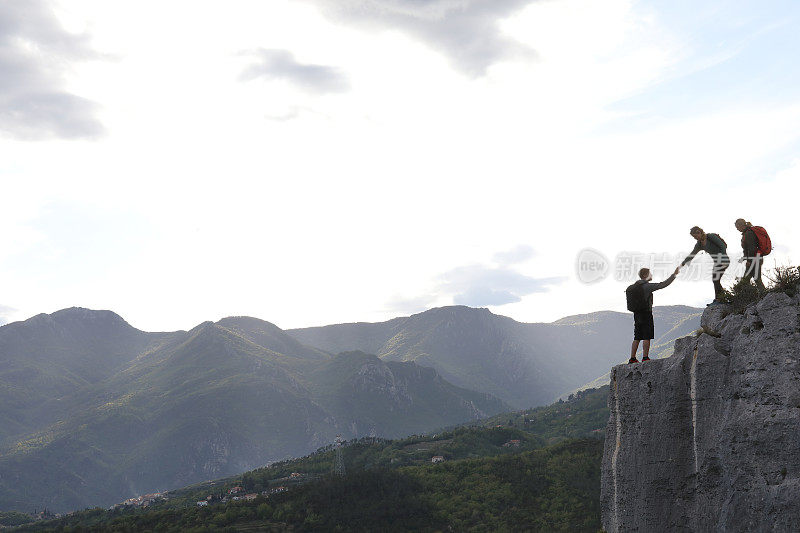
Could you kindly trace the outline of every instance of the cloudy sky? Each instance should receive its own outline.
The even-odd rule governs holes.
[[[767,266],[800,262],[796,216],[800,178],[800,31],[800,4],[793,2],[578,0],[330,0],[212,1],[2,0],[0,12],[0,323],[72,306],[113,310],[146,331],[183,329],[228,315],[253,315],[287,328],[350,321],[375,321],[452,303],[483,307],[528,323],[604,309],[624,310],[625,279],[616,279],[616,257],[631,257],[637,266],[655,259],[666,269],[694,244],[687,230],[696,224],[724,236],[735,258],[740,252],[733,221],[740,216],[768,228],[776,246]],[[673,286],[657,295],[657,303],[703,305],[712,298],[710,283],[688,270]],[[611,265],[606,278],[586,285],[577,276],[576,259],[588,247]]]

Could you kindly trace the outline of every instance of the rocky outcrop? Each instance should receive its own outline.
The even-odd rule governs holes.
[[[609,402],[611,413],[607,428],[602,470],[602,523],[606,531],[800,531],[800,300],[781,293],[770,294],[742,314],[734,314],[725,306],[711,307],[703,314],[701,334],[677,339],[672,357],[633,365],[619,365],[612,369]]]

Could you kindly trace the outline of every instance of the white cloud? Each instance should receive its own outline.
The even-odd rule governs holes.
[[[11,321],[15,315],[17,310],[11,307],[0,305],[0,326],[1,326]]]
[[[417,312],[434,305],[464,305],[476,307],[492,306],[496,307],[519,302],[526,296],[537,293],[544,293],[565,282],[567,278],[562,276],[544,277],[534,277],[524,273],[514,266],[529,259],[535,255],[535,251],[528,245],[519,245],[511,249],[495,253],[493,257],[495,265],[491,265],[479,263],[456,267],[436,276],[423,294],[412,298],[395,297],[388,306],[388,311],[402,313]]]
[[[338,69],[330,66],[298,62],[290,51],[286,50],[266,49],[260,49],[250,53],[256,60],[247,67],[240,75],[240,79],[245,82],[259,79],[272,80],[286,80],[301,89],[316,93],[343,92],[349,89],[349,83],[345,74]]]
[[[613,257],[621,250],[677,252],[691,247],[686,230],[695,223],[723,233],[738,215],[766,225],[781,244],[793,240],[791,210],[751,200],[763,191],[762,176],[775,176],[773,155],[796,150],[795,105],[742,105],[686,117],[659,116],[657,106],[636,120],[611,105],[634,94],[646,96],[651,87],[697,67],[693,50],[640,2],[571,0],[533,3],[521,10],[493,11],[487,20],[492,38],[537,50],[538,60],[517,59],[505,49],[489,63],[475,55],[472,65],[491,64],[482,77],[470,78],[450,67],[451,52],[403,26],[397,31],[380,31],[322,16],[314,3],[241,1],[222,7],[213,2],[86,2],[68,3],[71,28],[89,28],[96,47],[113,52],[120,61],[75,63],[63,90],[99,103],[108,135],[93,143],[1,141],[4,196],[15,200],[0,214],[0,275],[9,280],[3,302],[31,315],[73,305],[113,309],[144,329],[188,328],[201,321],[231,314],[251,314],[291,327],[359,320],[383,320],[397,312],[463,301],[505,304],[494,309],[520,320],[551,320],[570,313],[622,307],[621,288],[610,281],[587,287],[572,279],[547,292],[531,292],[527,282],[572,274],[576,252],[589,245]],[[135,227],[135,243],[126,229],[117,248],[100,247],[108,262],[82,252],[74,258],[86,271],[67,282],[26,267],[26,254],[47,242],[68,250],[74,238],[34,222],[47,205],[76,205],[104,228]],[[295,81],[241,83],[238,76],[253,63],[240,50],[290,50],[297,68],[325,64],[347,74],[348,92],[298,91]],[[661,303],[703,303],[709,289],[693,283],[677,283],[658,297]],[[454,272],[449,286],[437,275]],[[408,297],[402,311],[396,294]],[[783,207],[792,194],[774,200]]]
[[[101,135],[104,129],[97,117],[97,103],[67,91],[65,76],[71,63],[91,58],[96,55],[89,46],[85,35],[68,33],[59,23],[48,4],[37,0],[8,0],[0,4],[0,132],[15,138],[30,140],[53,138],[73,139],[80,138],[95,138]]]
[[[495,253],[493,258],[495,262],[499,263],[502,265],[511,265],[525,261],[535,256],[536,254],[535,250],[530,245],[520,244],[509,250],[499,252]]]
[[[444,52],[456,67],[472,75],[483,75],[489,66],[500,60],[515,56],[536,57],[533,50],[510,38],[501,31],[500,22],[523,8],[535,0],[426,0],[410,2],[401,0],[351,0],[344,2],[337,0],[308,0],[322,8],[325,13],[334,19],[389,30],[400,30]]]

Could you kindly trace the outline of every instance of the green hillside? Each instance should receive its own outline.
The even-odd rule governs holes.
[[[329,415],[309,399],[307,393],[295,384],[295,379],[260,348],[222,328],[210,324],[194,329],[185,342],[152,356],[160,360],[155,366],[144,359],[96,386],[107,393],[106,401],[46,430],[25,437],[0,455],[0,508],[19,508],[20,504],[62,510],[78,508],[91,504],[111,505],[129,495],[180,486],[201,479],[243,471],[275,458],[290,456],[300,448],[313,449],[335,437],[336,430],[321,423]]]
[[[600,526],[599,498],[602,440],[587,439],[565,442],[548,448],[499,456],[391,469],[383,468],[353,472],[341,477],[328,475],[269,496],[260,495],[252,501],[231,502],[200,508],[193,506],[178,508],[163,506],[151,510],[130,512],[93,510],[80,512],[60,520],[23,526],[14,531],[93,531],[124,532],[131,531],[196,532],[231,531],[468,531],[597,531]]]
[[[229,317],[216,323],[206,322],[189,331],[149,333],[136,330],[114,313],[73,308],[0,327],[0,423],[0,510],[30,512],[44,507],[59,513],[95,505],[108,506],[134,496],[229,476],[291,457],[303,456],[332,442],[338,434],[348,441],[366,436],[395,438],[486,418],[513,408],[486,390],[495,390],[518,400],[548,397],[581,371],[585,374],[608,358],[605,328],[630,330],[629,317],[618,313],[599,313],[564,319],[564,324],[522,324],[486,311],[452,306],[377,325],[362,324],[325,327],[315,333],[344,344],[353,341],[351,326],[370,330],[356,336],[373,346],[382,338],[387,352],[381,357],[352,351],[333,356],[267,322],[247,317]],[[681,332],[691,317],[691,308],[670,308],[662,323],[675,322],[667,336]],[[565,437],[582,437],[602,430],[602,421],[592,420],[589,432],[539,433],[543,445]],[[527,430],[534,424],[530,409],[494,422]],[[450,379],[487,387],[478,391]],[[590,366],[583,354],[598,354]],[[621,332],[613,341],[628,343]]]
[[[368,355],[361,352],[345,352],[316,367],[308,376],[315,399],[335,416],[352,420],[357,434],[378,435],[385,437],[396,437],[434,428],[445,424],[442,413],[462,413],[462,420],[484,418],[490,414],[508,410],[508,405],[490,395],[457,387],[442,379],[435,370],[408,363],[386,362],[373,355]]]
[[[494,427],[498,425],[511,428],[518,428],[542,438],[549,445],[565,439],[589,437],[593,436],[600,437],[604,436],[607,422],[610,414],[607,404],[609,385],[600,388],[583,390],[569,396],[567,401],[562,400],[549,406],[510,413],[499,414],[481,421],[482,427]]]
[[[203,323],[187,333],[149,334],[133,329],[114,314],[84,310],[71,310],[0,328],[0,340],[21,350],[25,339],[36,335],[39,327],[44,327],[36,357],[27,357],[27,364],[47,368],[50,355],[58,365],[69,359],[109,362],[79,383],[41,395],[41,410],[57,402],[47,418],[41,418],[28,429],[11,435],[0,450],[0,509],[30,512],[45,507],[58,512],[95,505],[109,506],[134,495],[159,491],[246,471],[275,460],[306,454],[333,441],[337,434],[349,439],[371,434],[394,437],[479,418],[510,409],[508,405],[486,394],[461,389],[446,382],[435,371],[404,363],[387,363],[366,354],[352,353],[334,357],[304,346],[269,323],[252,319],[235,318]],[[75,338],[68,359],[58,345],[46,345]],[[0,354],[12,362],[25,359],[18,350]],[[19,411],[4,408],[8,417],[19,417]],[[27,405],[23,396],[14,396],[16,404]]]
[[[395,440],[367,438],[346,442],[342,449],[346,473],[344,477],[331,476],[336,450],[329,445],[308,456],[280,462],[234,477],[203,483],[165,494],[167,498],[146,509],[85,510],[55,521],[31,524],[21,531],[335,531],[416,530],[420,531],[455,530],[597,531],[599,527],[599,472],[603,441],[598,438],[571,439],[567,436],[603,435],[596,431],[599,420],[608,418],[606,390],[587,391],[551,406],[520,412],[503,414],[483,421],[478,425],[459,426],[429,435],[417,435]],[[236,487],[243,488],[236,498],[251,493],[255,499],[234,501],[230,491]],[[445,460],[435,465],[430,461],[438,455]],[[197,501],[209,501],[208,507],[197,507]]]
[[[143,353],[169,339],[169,334],[150,334],[135,329],[113,312],[70,308],[49,315],[41,314],[23,322],[10,323],[0,328],[0,445],[17,435],[42,429],[56,421],[72,408],[73,404],[63,399],[77,390],[91,386],[112,375]]]

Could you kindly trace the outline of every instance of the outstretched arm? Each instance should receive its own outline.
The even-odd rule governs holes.
[[[683,266],[688,263],[692,261],[697,254],[701,251],[702,247],[702,246],[699,240],[697,242],[692,251],[683,261],[680,266]]]
[[[659,290],[668,286],[675,280],[677,271],[668,278],[660,283],[648,284],[651,291]]]

